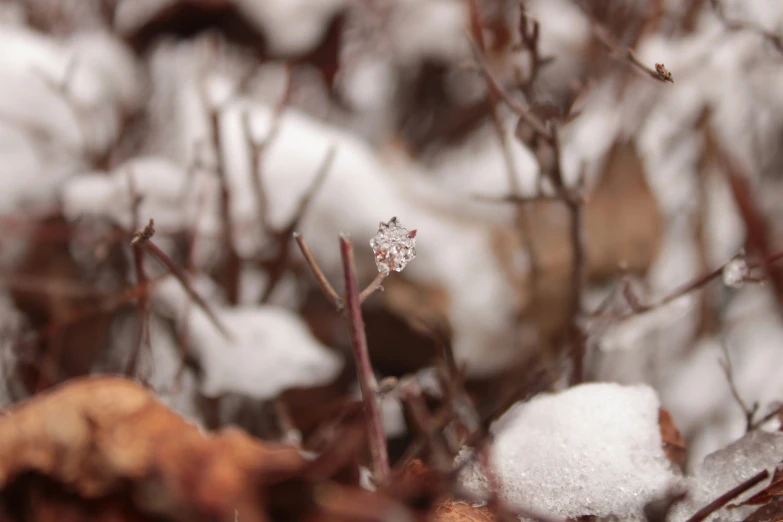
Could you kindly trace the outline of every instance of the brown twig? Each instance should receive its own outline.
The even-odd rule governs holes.
[[[758,429],[765,424],[774,418],[780,416],[783,411],[783,405],[776,405],[778,406],[773,406],[772,410],[759,419],[753,423],[751,427],[751,431]]]
[[[147,293],[140,293],[138,300],[138,310],[140,323],[138,340],[131,354],[126,369],[126,375],[133,377],[137,371],[138,362],[144,347],[151,353],[150,322],[150,302]],[[135,188],[135,180],[132,170],[128,174],[128,187],[131,200],[131,221],[132,230],[137,230],[140,225],[139,209],[142,199]],[[144,265],[143,252],[138,241],[132,242],[132,251],[137,285],[145,285],[148,279]],[[148,232],[150,238],[154,233],[154,228],[151,221],[148,226],[152,228]]]
[[[482,52],[480,47],[472,37],[468,34],[468,40],[471,46],[475,58],[491,92],[505,103],[512,111],[515,114],[522,119],[539,134],[543,136],[550,136],[550,132],[542,121],[526,107],[520,102],[513,98],[501,84]]]
[[[674,83],[673,75],[665,67],[663,63],[656,63],[653,69],[639,59],[634,50],[629,47],[623,47],[602,27],[593,19],[592,22],[593,32],[601,44],[609,51],[611,55],[623,60],[654,79],[664,83]]]
[[[504,203],[524,206],[536,203],[545,202],[554,202],[561,201],[560,197],[552,195],[541,194],[537,194],[529,196],[525,196],[518,194],[511,194],[499,196],[481,195],[478,194],[473,197],[479,201],[490,203],[497,203],[502,204]]]
[[[388,275],[381,272],[380,271],[375,278],[365,289],[361,291],[360,296],[360,302],[363,303],[374,293],[379,290],[383,290],[382,284],[385,279]]]
[[[223,138],[220,126],[220,107],[214,107],[210,101],[202,81],[200,95],[202,104],[207,113],[213,145],[215,158],[214,169],[220,185],[220,212],[222,227],[221,236],[226,257],[225,278],[225,289],[228,302],[233,305],[238,304],[242,260],[236,248],[235,229],[232,213],[232,205],[231,188],[225,168],[225,161],[223,147]]]
[[[759,208],[752,193],[751,187],[747,175],[725,149],[718,146],[717,150],[728,179],[733,198],[746,229],[746,242],[748,253],[761,260],[761,266],[772,285],[778,304],[778,311],[783,315],[783,269],[772,264],[769,260],[772,254],[770,225],[767,218]]]
[[[342,299],[329,282],[318,264],[304,239],[299,232],[293,232],[293,237],[297,243],[320,288],[331,304],[339,311],[343,311],[344,304]]]
[[[724,506],[733,499],[769,477],[769,472],[765,469],[728,491],[721,495],[706,506],[699,510],[685,522],[700,522],[705,519],[710,515]]]
[[[168,255],[159,248],[151,239],[154,234],[154,221],[151,219],[148,225],[141,231],[137,233],[131,241],[132,246],[138,244],[160,264],[167,269],[175,276],[191,299],[202,309],[219,332],[229,341],[233,340],[233,337],[226,327],[222,324],[216,314],[209,305],[198,293],[189,282],[187,274],[170,259]]]
[[[753,428],[754,423],[754,419],[759,407],[759,402],[754,402],[753,406],[749,407],[742,398],[736,386],[734,379],[733,368],[728,347],[724,341],[721,344],[724,356],[724,359],[719,361],[722,368],[727,379],[731,394],[744,413],[746,422],[746,432],[750,432]]]
[[[425,402],[419,385],[413,379],[405,379],[398,387],[401,400],[407,405],[410,415],[420,434],[427,443],[431,452],[433,462],[436,468],[445,472],[449,471],[453,458],[441,437],[442,428],[430,413]]]
[[[289,266],[289,243],[290,239],[304,217],[314,197],[325,181],[336,156],[336,147],[332,146],[328,150],[312,182],[301,199],[287,225],[281,231],[273,232],[277,245],[277,253],[274,258],[264,263],[269,274],[269,281],[261,299],[261,303],[267,303]]]
[[[345,302],[349,320],[350,334],[357,371],[368,428],[369,443],[373,459],[375,477],[378,483],[384,483],[388,480],[390,472],[386,442],[382,419],[376,395],[377,385],[370,358],[361,309],[360,295],[358,287],[352,243],[345,235],[341,235],[340,240],[341,254],[343,265],[345,284]]]
[[[581,382],[584,378],[583,362],[586,351],[586,337],[579,322],[582,311],[582,303],[586,282],[587,271],[583,219],[583,210],[584,202],[581,193],[584,177],[584,171],[580,175],[576,190],[569,189],[564,181],[560,159],[560,144],[559,133],[554,125],[545,124],[534,114],[514,99],[500,83],[483,55],[481,42],[469,36],[469,40],[475,57],[493,95],[504,102],[518,117],[534,131],[533,141],[536,146],[550,149],[552,160],[550,165],[544,158],[545,154],[537,154],[540,170],[551,181],[556,193],[555,199],[562,201],[569,211],[572,254],[572,292],[569,308],[566,341],[574,362],[571,383]]]
[[[667,294],[648,303],[642,303],[637,299],[629,300],[630,311],[615,317],[615,320],[620,321],[627,319],[633,316],[649,312],[667,305],[687,295],[704,287],[711,282],[721,277],[725,268],[732,261],[730,260],[709,272],[700,275],[689,281],[682,284]],[[762,262],[749,262],[748,267],[752,270],[765,265],[769,266],[778,263],[783,257],[783,251],[779,251],[766,257]],[[603,310],[595,310],[588,316],[591,318],[601,317],[606,307],[602,306]],[[631,297],[629,296],[626,291],[626,297]]]

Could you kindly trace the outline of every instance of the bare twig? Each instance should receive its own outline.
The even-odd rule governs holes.
[[[530,196],[525,196],[517,194],[511,194],[499,196],[480,195],[478,194],[473,197],[480,201],[490,203],[504,203],[518,205],[529,205],[534,203],[547,202],[554,202],[561,201],[560,197],[554,195],[538,194]]]
[[[783,405],[774,405],[774,402],[773,407],[769,412],[759,419],[753,423],[751,427],[751,431],[758,429],[762,426],[776,417],[779,417],[783,411]]]
[[[722,368],[727,379],[731,394],[744,413],[746,422],[746,432],[753,430],[754,419],[759,407],[759,403],[755,401],[752,407],[749,407],[742,398],[736,386],[734,379],[733,368],[728,347],[725,342],[721,342],[724,358],[719,361]]]
[[[382,283],[388,275],[380,271],[375,278],[360,294],[360,302],[363,303],[373,294],[378,290],[383,290]]]
[[[126,370],[126,376],[135,376],[141,352],[146,347],[151,353],[151,343],[149,323],[150,319],[150,302],[147,294],[141,293],[138,299],[138,310],[140,323],[138,340],[131,354]],[[136,192],[134,174],[131,170],[128,174],[128,186],[131,202],[132,230],[136,230],[140,225],[139,209],[142,197]],[[137,284],[144,285],[149,280],[144,266],[143,252],[138,241],[132,242],[132,250]],[[149,222],[150,229],[146,232],[151,238],[154,233],[152,221]]]
[[[571,383],[580,382],[584,377],[583,361],[586,350],[586,337],[579,322],[582,311],[582,302],[587,273],[583,223],[583,210],[584,202],[581,194],[584,172],[582,172],[575,191],[565,186],[560,159],[560,141],[556,126],[546,124],[520,103],[513,98],[500,83],[483,54],[481,40],[477,42],[475,34],[469,40],[475,57],[493,95],[504,102],[520,120],[527,124],[543,141],[539,146],[549,148],[553,159],[552,164],[542,159],[543,155],[537,154],[541,172],[550,179],[555,189],[557,199],[567,207],[570,216],[572,256],[572,293],[569,309],[566,341],[574,361]],[[478,18],[472,25],[481,24]],[[478,33],[474,27],[473,33]]]
[[[766,469],[751,477],[734,488],[721,495],[712,502],[695,513],[685,522],[700,522],[705,519],[710,515],[724,506],[733,499],[767,478],[770,474]]]
[[[261,303],[267,303],[289,266],[289,241],[305,215],[315,195],[323,184],[332,166],[336,153],[336,147],[332,146],[328,150],[311,184],[300,200],[298,205],[287,225],[281,230],[273,233],[277,243],[277,252],[274,258],[264,263],[268,269],[269,281],[261,299]]]
[[[294,232],[293,236],[299,247],[307,263],[314,275],[323,293],[334,307],[339,311],[343,311],[344,304],[342,299],[329,282],[318,264],[304,239],[299,232]]]
[[[151,239],[154,233],[154,223],[151,219],[149,223],[142,231],[137,233],[131,241],[131,244],[138,244],[160,264],[171,272],[175,276],[191,299],[202,309],[219,332],[228,340],[233,340],[233,337],[226,327],[222,324],[217,316],[206,301],[202,298],[189,282],[187,274],[170,259]]]
[[[778,305],[778,312],[783,314],[783,268],[773,265],[769,260],[772,254],[770,225],[767,218],[759,208],[752,193],[747,174],[742,170],[737,162],[722,148],[718,146],[717,150],[729,182],[730,189],[746,229],[746,242],[748,253],[761,260],[761,266],[771,282]]]
[[[496,75],[492,70],[488,62],[484,56],[479,46],[469,34],[468,39],[479,67],[487,82],[488,87],[493,95],[497,96],[518,116],[522,119],[539,134],[550,137],[550,132],[542,121],[526,107],[520,102],[513,98],[501,84]]]
[[[341,254],[343,263],[346,297],[346,308],[348,315],[353,351],[357,369],[357,375],[361,390],[368,430],[370,447],[373,458],[375,476],[378,483],[385,483],[389,477],[390,472],[386,442],[382,419],[376,395],[377,385],[371,364],[361,309],[360,296],[357,281],[352,243],[345,235],[341,235],[340,240]]]
[[[400,383],[399,390],[400,398],[407,406],[412,419],[422,436],[427,442],[431,452],[433,462],[436,468],[445,472],[449,471],[453,458],[441,437],[442,428],[431,415],[423,398],[419,385],[413,379],[407,379]]]
[[[623,47],[602,27],[594,20],[592,21],[593,32],[604,47],[614,56],[630,64],[654,79],[663,82],[675,83],[673,77],[670,71],[668,71],[662,63],[656,63],[653,69],[639,59],[634,50],[628,47]]]

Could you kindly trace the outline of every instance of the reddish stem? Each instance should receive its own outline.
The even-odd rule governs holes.
[[[361,308],[360,292],[358,287],[352,243],[345,235],[341,235],[340,242],[345,282],[345,305],[350,328],[350,335],[368,430],[370,448],[373,460],[376,482],[385,483],[389,477],[390,472],[385,434],[380,411],[376,395],[377,385],[371,363]]]

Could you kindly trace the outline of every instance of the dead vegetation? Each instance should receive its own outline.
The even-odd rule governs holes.
[[[331,2],[254,8],[244,0],[175,0],[138,8],[129,0],[71,2],[27,0],[8,4],[18,18],[13,30],[41,40],[42,56],[96,31],[104,38],[64,56],[62,81],[44,81],[52,122],[31,108],[28,121],[0,102],[0,130],[32,147],[39,164],[18,176],[60,176],[50,189],[13,188],[25,197],[0,201],[0,245],[11,253],[0,261],[0,335],[7,406],[0,417],[0,520],[404,521],[606,520],[625,517],[694,522],[720,514],[750,521],[782,520],[780,469],[742,468],[731,485],[714,492],[695,479],[707,464],[688,458],[696,423],[741,413],[746,435],[777,432],[781,407],[744,394],[726,344],[722,364],[727,389],[719,409],[687,419],[691,432],[677,430],[676,405],[659,401],[645,456],[654,455],[671,483],[656,484],[651,502],[606,514],[599,499],[579,505],[579,492],[560,492],[567,509],[546,512],[507,481],[508,462],[497,462],[497,428],[535,396],[597,381],[647,382],[665,397],[678,361],[689,362],[700,342],[731,332],[726,292],[749,287],[770,293],[777,315],[783,307],[780,227],[761,195],[770,177],[725,132],[715,99],[698,99],[695,117],[680,125],[653,154],[647,122],[698,74],[662,64],[691,63],[681,57],[646,59],[653,50],[700,36],[699,23],[719,22],[728,37],[754,36],[780,53],[779,33],[734,15],[720,0],[688,2],[676,9],[663,0],[607,4],[562,0],[563,28],[540,1],[480,0],[430,2],[431,14],[403,2]],[[701,300],[683,335],[669,339],[665,320],[646,335],[632,375],[605,371],[607,337],[684,299]],[[714,183],[728,196],[725,206],[743,232],[738,245],[709,236]],[[262,359],[249,357],[215,376],[216,350],[274,351],[269,368],[250,369]],[[698,152],[677,164],[691,180],[670,190],[655,167],[678,155],[680,141]],[[697,269],[668,269],[665,285],[653,279],[663,257],[687,248]],[[459,167],[461,153],[478,162],[471,181],[447,179]],[[424,42],[426,16],[459,31]],[[644,362],[660,344],[671,344],[669,366]],[[257,327],[280,311],[289,330]],[[376,267],[366,243],[380,219],[378,234],[397,233],[372,244]],[[0,65],[17,41],[0,34]],[[464,473],[478,470],[483,491],[468,486]],[[8,78],[32,80],[9,65]],[[154,112],[167,103],[181,103],[168,114]],[[413,230],[384,213],[390,206]],[[603,481],[598,474],[584,478],[592,486]],[[384,59],[382,72],[367,64]]]

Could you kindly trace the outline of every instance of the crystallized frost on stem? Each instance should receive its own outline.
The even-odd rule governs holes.
[[[373,250],[378,271],[385,276],[392,270],[399,272],[416,256],[415,245],[416,230],[409,231],[398,221],[396,217],[392,217],[387,223],[379,222],[378,233],[369,241]]]

